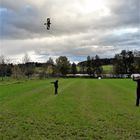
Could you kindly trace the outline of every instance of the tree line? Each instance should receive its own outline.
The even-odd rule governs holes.
[[[140,51],[130,51],[122,50],[121,53],[117,54],[115,54],[114,58],[106,58],[100,59],[98,55],[94,56],[96,57],[92,57],[88,56],[87,59],[87,61],[81,62],[79,64],[81,68],[81,73],[88,73],[90,75],[99,75],[103,74],[103,67],[101,66],[108,65],[112,65],[113,67],[112,74],[117,74],[115,75],[122,74],[126,74],[130,75],[134,73],[140,73]]]
[[[113,69],[113,74],[126,74],[130,75],[133,73],[140,73],[140,52],[138,51],[134,51],[136,52],[123,50],[119,54],[115,54],[114,58],[106,58],[102,59],[97,55],[93,57],[91,56],[87,56],[87,60],[84,61],[77,64],[76,65],[73,61],[72,65],[66,56],[59,56],[55,61],[51,58],[44,63],[32,62],[31,62],[30,58],[27,53],[23,58],[23,62],[21,64],[17,64],[9,63],[9,61],[5,59],[4,55],[0,57],[0,76],[2,80],[5,76],[12,77],[18,79],[25,77],[29,78],[32,77],[36,77],[43,78],[61,76],[67,76],[65,75],[70,74],[74,75],[78,73],[79,74],[87,74],[91,77],[95,77],[100,76],[104,73],[103,66],[104,65],[112,65]]]

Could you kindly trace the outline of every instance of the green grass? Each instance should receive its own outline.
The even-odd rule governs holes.
[[[113,71],[113,65],[104,65],[103,68],[104,73],[112,73]]]
[[[12,82],[8,84],[4,84],[0,83],[0,140],[58,140],[60,139],[65,140],[140,140],[140,108],[135,106],[135,93],[136,83],[130,80],[125,80],[109,79],[105,80],[81,79],[59,79],[59,93],[56,97],[53,92],[54,92],[53,86],[54,85],[50,84],[51,79],[49,80],[35,80],[16,82]]]

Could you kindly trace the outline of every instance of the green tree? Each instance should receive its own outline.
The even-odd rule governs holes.
[[[78,71],[83,74],[87,72],[87,69],[86,64],[87,66],[86,62],[81,62],[78,66],[80,70]]]
[[[89,55],[87,58],[87,75],[88,73],[91,77],[92,72],[92,68],[91,57]]]
[[[135,58],[134,65],[134,70],[135,68],[134,73],[140,73],[140,57],[136,57],[138,58]]]
[[[52,58],[50,57],[47,62],[48,65],[54,65],[54,62]]]
[[[114,68],[114,73],[117,74],[123,74],[124,72],[124,68],[121,66],[123,66],[123,62],[119,54],[116,54],[115,57],[115,62],[114,66],[113,70]]]
[[[116,54],[115,57],[115,63],[114,67],[115,73],[120,74],[132,74],[134,71],[134,55],[132,51],[121,50],[123,51],[119,54]]]
[[[61,56],[57,58],[56,61],[56,66],[59,72],[63,75],[65,75],[69,72],[70,68],[70,63],[67,57],[65,56]]]
[[[132,51],[128,51],[127,54],[127,73],[130,74],[134,73],[134,55]]]
[[[97,55],[96,54],[95,58],[94,62],[95,60],[94,65],[94,73],[98,75],[96,76],[100,76],[102,74],[103,70],[101,63],[100,57]]]
[[[77,67],[75,63],[74,62],[71,66],[71,70],[72,74],[76,74],[77,72]]]

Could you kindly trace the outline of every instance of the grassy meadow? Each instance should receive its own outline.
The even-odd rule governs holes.
[[[54,89],[52,84],[49,83],[54,79],[42,80],[36,80],[8,81],[0,82],[0,140],[140,140],[140,107],[135,107],[135,98],[136,83],[129,79],[121,80],[123,79],[104,79],[100,80],[94,79],[80,79],[59,79],[59,86],[58,95],[54,95]]]
[[[102,66],[103,68],[104,73],[113,73],[113,65],[104,65]]]

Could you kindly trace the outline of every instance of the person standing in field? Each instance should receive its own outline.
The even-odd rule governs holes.
[[[50,83],[54,84],[55,91],[55,95],[58,94],[58,80],[55,81]]]
[[[135,95],[137,95],[136,102],[136,106],[139,106],[140,94],[140,79],[137,79],[133,78],[133,80],[137,82],[137,92],[136,90],[137,94]]]

